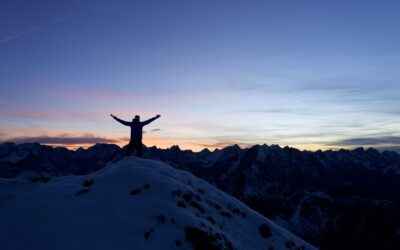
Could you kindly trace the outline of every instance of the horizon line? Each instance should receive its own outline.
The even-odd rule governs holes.
[[[190,151],[194,153],[198,153],[207,150],[211,152],[222,150],[226,148],[236,146],[243,150],[249,149],[256,146],[264,146],[271,147],[276,146],[282,149],[287,148],[295,149],[304,152],[316,152],[320,151],[324,152],[331,151],[341,151],[339,150],[353,151],[361,148],[365,151],[372,149],[382,153],[386,151],[389,152],[394,152],[400,154],[400,152],[393,149],[382,148],[365,145],[363,146],[346,147],[326,148],[319,148],[315,150],[309,149],[301,149],[297,147],[288,145],[282,146],[278,144],[269,144],[271,145],[265,143],[261,144],[247,144],[244,146],[240,143],[236,143],[222,147],[216,147],[212,149],[205,147],[199,151],[191,149],[183,148],[177,144],[172,145],[168,147],[159,147],[155,145],[149,146],[143,145],[144,147],[149,148],[155,148],[163,150],[167,150],[172,148],[177,147],[182,151]],[[35,142],[22,142],[4,141],[0,143],[0,145],[8,143],[11,143],[15,145],[32,144],[38,144],[42,146],[48,146],[54,148],[64,148],[71,151],[76,151],[80,149],[86,150],[97,145],[114,145],[122,149],[128,144],[121,146],[115,143],[99,142],[91,144],[84,144],[77,146],[70,146],[63,144],[54,144]]]

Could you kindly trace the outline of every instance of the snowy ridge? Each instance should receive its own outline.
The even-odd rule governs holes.
[[[104,168],[89,175],[77,176],[68,176],[37,179],[33,182],[20,180],[16,181],[0,180],[0,227],[0,249],[42,249],[206,249],[315,249],[314,247],[293,234],[283,229],[235,199],[202,180],[195,177],[190,173],[175,169],[161,162],[130,157],[123,159],[115,164],[111,163]]]
[[[354,150],[324,151],[309,152],[287,147],[282,148],[277,145],[257,145],[247,149],[242,149],[236,145],[213,151],[205,150],[196,153],[188,150],[181,150],[177,145],[168,149],[144,148],[144,154],[146,158],[162,161],[176,168],[186,170],[236,198],[263,215],[270,218],[283,227],[322,249],[353,249],[355,246],[360,249],[400,249],[399,227],[400,223],[400,174],[400,154],[387,151],[381,153],[373,149],[358,148]],[[113,144],[97,144],[89,148],[72,151],[62,148],[54,148],[38,144],[26,144],[2,143],[0,147],[0,178],[10,178],[24,180],[42,181],[50,177],[70,175],[87,175],[105,167],[108,162],[117,162],[124,157],[124,150]],[[0,197],[11,198],[2,188]]]

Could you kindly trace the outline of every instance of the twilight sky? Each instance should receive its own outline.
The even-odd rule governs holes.
[[[309,150],[364,146],[400,150],[400,0],[328,0],[200,1],[103,0],[99,1],[65,0],[1,0],[0,5],[0,141],[29,142],[36,141],[46,144],[76,147],[101,142],[125,144],[130,130],[111,119],[110,112],[127,121],[139,113],[144,120],[160,113],[161,118],[145,128],[144,144],[165,147],[177,144],[186,149],[219,148],[236,143],[244,147],[255,144],[274,144],[287,145]]]

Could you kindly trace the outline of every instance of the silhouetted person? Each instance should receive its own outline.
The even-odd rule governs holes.
[[[136,115],[132,122],[129,122],[122,120],[111,114],[111,118],[112,117],[117,121],[124,125],[129,126],[130,126],[131,130],[131,134],[130,141],[127,147],[126,156],[130,156],[131,153],[133,148],[135,148],[137,153],[137,157],[142,157],[142,140],[143,126],[147,125],[155,120],[160,117],[160,115],[156,115],[156,116],[152,118],[142,122],[140,120],[140,116]]]

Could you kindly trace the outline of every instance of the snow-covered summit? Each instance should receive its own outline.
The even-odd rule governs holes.
[[[110,163],[104,168],[89,175],[77,176],[68,176],[38,179],[34,181],[4,179],[0,181],[0,249],[69,249],[241,249],[315,249],[311,245],[273,223],[237,200],[187,172],[175,169],[161,162],[133,157],[128,157],[114,164]]]

